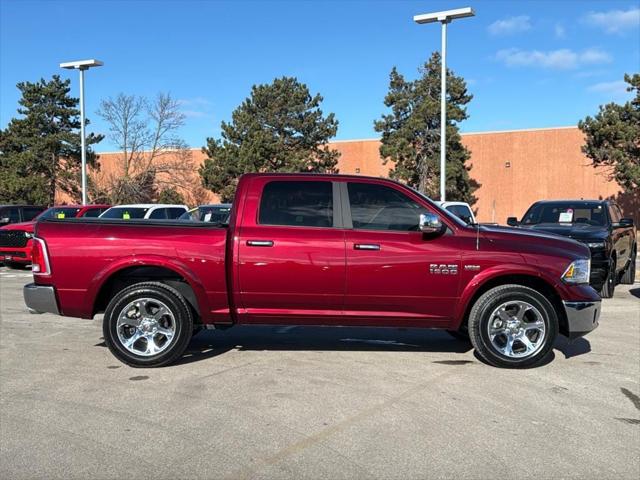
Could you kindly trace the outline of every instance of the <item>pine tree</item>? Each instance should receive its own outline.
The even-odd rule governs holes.
[[[16,84],[22,95],[17,112],[22,117],[12,119],[6,129],[0,131],[0,202],[39,204],[54,204],[57,191],[66,193],[75,199],[80,199],[80,160],[81,156],[80,125],[78,99],[70,96],[70,80],[62,80],[56,74],[49,82],[43,79],[36,83],[24,82]],[[91,134],[87,138],[87,147],[102,140],[103,136]],[[97,156],[88,148],[87,160],[89,165],[96,166]]]
[[[584,120],[580,121],[578,125],[585,135],[586,143],[581,150],[592,160],[594,167],[603,165],[612,167],[612,176],[627,192],[632,193],[640,191],[640,74],[633,75],[625,75],[624,79],[629,85],[627,90],[636,93],[634,97],[623,105],[611,103],[599,107],[599,112],[593,117],[587,116]]]
[[[274,80],[272,84],[254,85],[250,95],[232,114],[232,123],[222,122],[222,139],[208,138],[203,151],[208,156],[200,170],[204,186],[221,196],[223,201],[229,201],[233,199],[238,179],[243,173],[258,172],[335,172],[339,152],[329,149],[327,141],[337,133],[338,123],[332,112],[325,117],[320,107],[323,98],[318,94],[311,96],[309,89],[295,78],[283,77]]]
[[[431,57],[420,70],[421,76],[413,81],[409,81],[394,68],[390,74],[389,91],[384,100],[385,106],[391,109],[391,113],[383,115],[374,125],[375,130],[382,133],[380,153],[385,162],[392,161],[393,167],[390,173],[391,177],[410,185],[430,197],[439,198],[440,158],[440,124],[441,64],[439,53],[433,53]],[[469,178],[470,167],[465,164],[470,155],[462,144],[457,124],[467,118],[466,105],[472,100],[472,95],[468,93],[464,79],[455,75],[451,70],[447,69],[447,126],[446,195],[449,200],[464,201],[472,204],[476,201],[473,192],[479,185]]]

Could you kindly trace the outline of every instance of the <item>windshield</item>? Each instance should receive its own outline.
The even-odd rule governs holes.
[[[465,205],[450,205],[446,207],[446,210],[450,212],[459,218],[467,223],[473,223],[473,215],[469,207]]]
[[[37,219],[48,219],[57,218],[61,219],[68,218],[74,218],[80,210],[80,208],[72,207],[51,207],[43,212]]]
[[[560,203],[548,203],[534,204],[527,212],[523,218],[522,224],[527,225],[532,225],[544,223],[571,224],[579,224],[581,223],[594,226],[602,226],[606,225],[607,219],[605,209],[602,204],[579,202],[571,203],[564,202]]]
[[[109,209],[100,216],[100,218],[117,219],[122,219],[126,220],[133,219],[144,219],[145,216],[149,208],[135,207],[115,207]]]
[[[181,220],[186,220],[207,222],[216,223],[228,223],[228,219],[231,208],[230,206],[202,206],[184,213],[178,218]]]

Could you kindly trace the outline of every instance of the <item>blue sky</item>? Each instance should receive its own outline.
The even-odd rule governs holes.
[[[592,1],[304,1],[275,2],[173,1],[0,1],[0,124],[3,128],[15,114],[19,96],[15,83],[58,74],[72,79],[74,95],[78,94],[77,72],[59,70],[59,62],[90,58],[101,59],[106,66],[87,72],[87,108],[91,131],[106,132],[106,127],[95,113],[101,98],[124,93],[151,96],[165,90],[181,101],[187,120],[181,134],[192,147],[201,147],[208,136],[219,136],[221,120],[228,120],[234,108],[249,94],[252,84],[269,82],[280,75],[295,76],[324,97],[323,111],[335,113],[340,123],[337,139],[374,138],[373,121],[385,111],[383,99],[388,87],[388,73],[395,64],[409,79],[416,75],[418,66],[440,45],[440,25],[416,25],[411,18],[415,14],[470,5],[476,10],[476,17],[455,22],[449,27],[448,66],[466,79],[475,98],[469,106],[470,118],[459,126],[465,132],[572,125],[588,114],[594,114],[601,103],[628,99],[622,80],[624,72],[640,72],[640,2]],[[106,139],[96,150],[109,151],[116,148]]]

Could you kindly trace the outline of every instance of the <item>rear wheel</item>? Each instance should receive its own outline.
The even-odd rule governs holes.
[[[469,329],[470,339],[477,353],[490,364],[500,367],[517,368],[524,368],[537,365],[545,358],[552,348],[558,333],[558,317],[553,305],[538,291],[521,285],[511,284],[493,288],[482,295],[473,306],[469,318]]]
[[[182,295],[175,289],[165,284],[157,282],[143,282],[127,287],[116,295],[106,309],[103,322],[103,330],[105,341],[110,350],[119,360],[133,367],[158,367],[172,363],[183,354],[190,340],[193,329],[193,320],[190,308]]]
[[[620,283],[627,285],[631,285],[635,282],[636,262],[636,252],[633,250],[631,259],[623,275],[622,275]]]
[[[614,296],[616,281],[615,266],[616,264],[614,259],[612,257],[609,262],[608,274],[600,292],[600,296],[603,298],[611,298]]]

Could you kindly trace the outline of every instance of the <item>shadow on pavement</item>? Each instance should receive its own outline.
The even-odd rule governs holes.
[[[258,326],[241,327],[237,326],[226,330],[204,330],[193,337],[185,354],[175,365],[194,362],[217,356],[231,350],[340,351],[388,351],[421,352],[466,353],[472,348],[469,342],[456,340],[444,331],[423,329],[413,329],[352,327]]]
[[[629,293],[635,297],[638,298],[640,298],[640,287],[636,288],[633,288],[629,290]]]
[[[566,359],[574,357],[585,354],[591,351],[591,346],[589,341],[583,337],[580,337],[572,341],[568,340],[566,337],[560,336],[556,341],[554,348],[558,350],[563,353]]]

